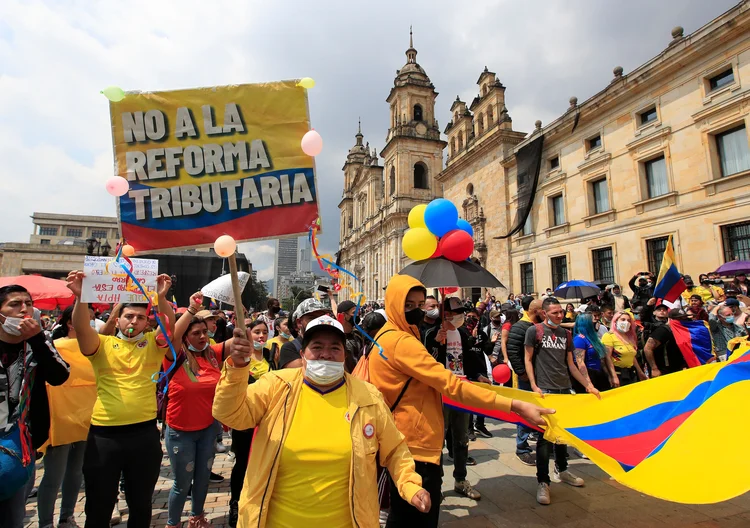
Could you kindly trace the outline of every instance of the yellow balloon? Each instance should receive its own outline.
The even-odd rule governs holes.
[[[412,208],[408,216],[408,223],[409,227],[413,229],[418,228],[427,228],[424,219],[424,215],[427,205],[425,204],[421,204]]]
[[[310,89],[314,87],[315,86],[315,82],[312,78],[308,77],[304,77],[306,78],[303,78],[298,81],[297,86],[300,86],[306,89]]]
[[[432,256],[437,248],[438,242],[437,238],[427,228],[413,228],[406,231],[402,243],[402,247],[407,257],[416,261],[428,259]]]

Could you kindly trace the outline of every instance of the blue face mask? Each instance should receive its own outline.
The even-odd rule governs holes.
[[[552,322],[551,320],[547,319],[546,324],[551,327],[553,328],[557,328],[559,325]]]
[[[263,347],[264,345],[265,344],[260,342],[254,341],[254,346],[255,350],[261,350]]]
[[[735,318],[732,314],[731,316],[728,316],[724,317],[725,322],[730,324],[734,323]]]
[[[195,353],[199,353],[205,351],[209,346],[209,344],[208,341],[203,349],[198,349],[192,345],[188,343],[188,348],[191,352]]]
[[[291,337],[291,335],[283,332],[280,332],[280,337],[284,338],[285,339],[290,339]]]

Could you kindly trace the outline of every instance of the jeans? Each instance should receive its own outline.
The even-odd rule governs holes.
[[[563,444],[553,444],[540,435],[536,448],[536,460],[537,478],[538,482],[550,484],[549,467],[549,462],[554,447],[554,455],[556,466],[559,472],[566,471],[568,466],[567,457],[567,445]],[[573,391],[569,389],[541,389],[544,394],[571,394]]]
[[[83,477],[82,469],[86,444],[86,440],[63,445],[48,447],[43,459],[44,473],[38,489],[37,505],[38,509],[39,526],[43,528],[54,525],[54,508],[58,492],[62,485],[62,498],[60,516],[60,521],[64,521],[73,516]]]
[[[149,528],[151,521],[153,492],[159,476],[162,456],[160,433],[155,420],[120,426],[100,426],[92,425],[89,431],[84,458],[83,470],[86,498],[85,508],[86,518],[85,528],[108,528],[113,509],[117,501],[118,489],[121,473],[123,473],[129,514],[128,528]]]
[[[0,527],[5,528],[23,528],[24,524],[26,502],[33,488],[35,480],[36,467],[34,466],[29,480],[26,485],[21,487],[14,495],[7,499],[0,502]]]
[[[191,517],[204,513],[204,504],[208,491],[210,474],[214,458],[214,447],[216,440],[216,429],[213,423],[210,427],[197,431],[181,431],[167,427],[165,435],[165,443],[174,476],[174,482],[169,494],[168,507],[168,525],[173,526],[179,526],[188,491],[192,483]]]
[[[442,481],[442,469],[439,465],[419,461],[415,461],[415,470],[422,478],[422,486],[431,496],[431,508],[429,512],[423,514],[401,497],[394,482],[390,479],[390,511],[385,528],[437,528],[440,510]]]
[[[524,425],[517,425],[516,448],[516,455],[531,454],[532,451],[528,441],[530,435],[534,430]],[[518,382],[518,389],[527,391],[531,391],[531,386],[529,380],[524,380],[519,377]]]
[[[467,473],[466,464],[468,456],[468,432],[470,415],[466,413],[451,409],[446,407],[444,410],[444,419],[446,431],[450,426],[451,432],[452,452],[454,463],[454,467],[453,476],[456,482],[466,480]]]

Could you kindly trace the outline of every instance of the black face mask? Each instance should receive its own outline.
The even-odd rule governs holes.
[[[280,312],[281,308],[278,306],[272,306],[270,310],[272,314],[276,314]]]
[[[417,326],[422,323],[423,319],[424,319],[425,313],[422,309],[416,308],[412,310],[405,313],[405,319],[408,324]]]

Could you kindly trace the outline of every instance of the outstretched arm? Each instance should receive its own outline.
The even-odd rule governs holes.
[[[72,291],[76,298],[75,304],[72,315],[72,321],[81,352],[86,356],[93,356],[98,350],[100,341],[98,332],[90,325],[90,316],[87,304],[81,302],[82,281],[84,277],[84,272],[77,270],[70,272],[66,280],[68,288]]]

